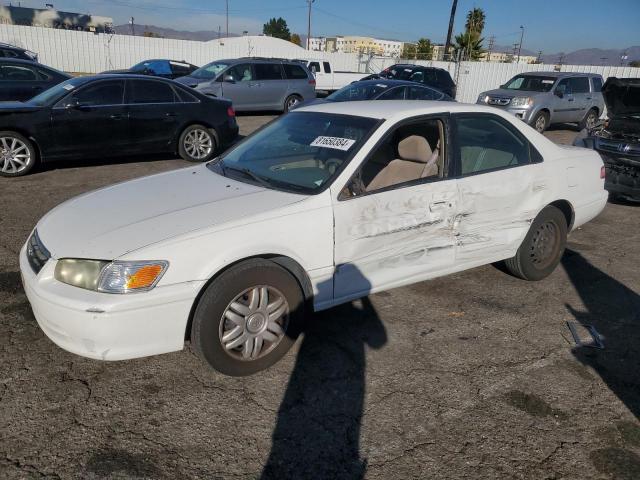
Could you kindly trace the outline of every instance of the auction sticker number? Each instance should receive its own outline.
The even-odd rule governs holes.
[[[316,137],[310,145],[310,146],[328,148],[336,149],[345,151],[349,150],[351,146],[355,143],[355,140],[346,138],[337,137],[321,136]]]

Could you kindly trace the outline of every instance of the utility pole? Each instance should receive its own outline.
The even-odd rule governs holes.
[[[542,51],[541,49],[538,53],[538,54],[536,62],[539,64],[541,63],[541,59]]]
[[[312,4],[316,0],[307,0],[308,6],[308,20],[307,41],[307,50],[310,50],[310,46],[311,44],[310,40],[311,36],[311,14]]]
[[[518,48],[518,43],[514,43],[513,46],[513,50],[512,54],[511,63],[513,63],[513,61],[516,57],[516,53]]]
[[[522,45],[524,32],[524,28],[521,24],[520,28],[521,30],[521,37],[520,42],[518,48],[518,52],[517,63],[519,63],[521,52]]]
[[[218,39],[222,38],[221,37],[221,26],[218,26]]]
[[[620,66],[623,66],[625,61],[628,59],[627,51],[625,50],[622,54],[620,58]]]
[[[491,35],[489,39],[488,49],[487,56],[487,61],[488,63],[491,59],[491,54],[494,46],[495,40],[495,35]]]
[[[451,40],[454,23],[455,14],[457,6],[457,0],[453,0],[452,5],[448,30],[445,46],[444,55],[445,59],[448,54],[451,44]],[[449,58],[450,61],[450,55]]]
[[[134,17],[131,17],[130,21],[131,35],[134,36],[135,36],[135,30],[134,21]]]
[[[226,0],[226,36],[228,39],[229,35],[229,4],[228,0]]]

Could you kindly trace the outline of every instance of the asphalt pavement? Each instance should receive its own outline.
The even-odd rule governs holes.
[[[35,224],[52,207],[77,194],[119,181],[188,165],[183,161],[163,156],[69,163],[18,179],[0,179],[0,478],[93,479],[113,478],[188,479],[333,479],[636,479],[640,478],[640,248],[640,205],[610,203],[598,218],[572,233],[561,266],[548,278],[535,284],[519,280],[490,265],[383,293],[315,315],[297,345],[281,362],[265,372],[246,378],[228,378],[206,367],[187,347],[181,352],[127,361],[108,363],[78,357],[55,346],[39,329],[21,287],[17,253]],[[575,346],[566,322],[592,324],[604,338],[604,350]],[[246,134],[273,117],[269,116],[240,116],[241,134]],[[571,143],[576,131],[559,127],[546,134],[556,142]]]

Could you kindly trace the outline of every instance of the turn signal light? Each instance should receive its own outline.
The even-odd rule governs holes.
[[[152,285],[163,270],[163,265],[148,265],[139,269],[134,273],[127,277],[126,288],[131,289],[147,288]]]
[[[232,106],[229,106],[227,110],[227,115],[230,117],[235,117],[236,114],[235,111]]]
[[[310,79],[308,83],[311,85],[315,86],[316,84],[316,80],[314,79]]]
[[[600,173],[600,179],[605,179],[605,177],[606,171],[605,166],[601,166]]]

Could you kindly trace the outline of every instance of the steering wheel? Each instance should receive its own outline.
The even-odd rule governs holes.
[[[342,161],[338,159],[332,158],[330,158],[324,162],[324,169],[328,170],[331,175],[333,175],[341,165]]]

